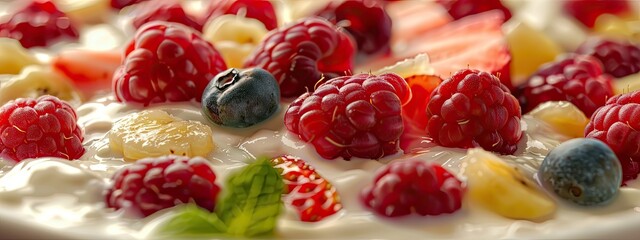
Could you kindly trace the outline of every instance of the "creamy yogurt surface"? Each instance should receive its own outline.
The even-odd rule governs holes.
[[[445,238],[586,237],[633,222],[640,223],[640,185],[636,181],[623,188],[611,204],[603,207],[587,208],[576,207],[558,200],[559,207],[556,213],[545,221],[538,222],[506,219],[465,200],[461,209],[453,214],[422,217],[415,216],[393,219],[378,216],[363,206],[359,199],[359,192],[371,181],[376,170],[387,163],[411,158],[440,163],[454,173],[458,173],[466,155],[466,150],[427,145],[420,153],[408,155],[397,154],[380,160],[354,159],[350,161],[321,159],[316,153],[312,146],[302,142],[287,132],[282,120],[286,105],[282,105],[279,113],[267,121],[254,127],[242,130],[226,128],[213,125],[202,116],[197,103],[172,103],[156,105],[150,108],[163,110],[179,118],[198,121],[208,125],[213,129],[213,136],[217,147],[208,157],[221,185],[229,174],[246,165],[246,161],[258,156],[274,157],[285,153],[304,159],[337,188],[344,208],[335,215],[316,223],[300,222],[292,210],[287,210],[280,218],[276,236],[280,238],[424,238],[428,237]],[[112,173],[128,163],[121,155],[110,150],[107,134],[114,122],[128,114],[142,110],[134,106],[116,102],[110,95],[84,104],[78,108],[79,124],[85,131],[85,146],[87,151],[81,159],[73,161],[51,158],[45,158],[23,161],[12,168],[6,167],[0,182],[0,213],[17,213],[20,219],[73,233],[80,237],[90,233],[100,233],[100,237],[133,238],[153,238],[157,226],[164,221],[175,209],[160,212],[142,220],[129,217],[120,212],[105,208],[102,194]],[[544,122],[526,114],[522,119],[524,134],[517,152],[512,156],[503,156],[504,160],[519,166],[532,176],[548,151],[568,138],[556,132]],[[623,238],[629,235],[616,235]]]
[[[300,222],[293,210],[287,209],[280,218],[275,238],[295,239],[304,238],[373,238],[396,239],[457,238],[481,239],[498,238],[635,238],[640,224],[640,180],[631,181],[610,204],[602,207],[583,208],[574,206],[557,199],[558,208],[554,215],[541,222],[508,219],[490,212],[465,198],[461,209],[453,214],[423,217],[415,216],[390,219],[376,215],[361,204],[359,197],[360,191],[371,182],[375,171],[389,162],[413,159],[436,162],[458,174],[465,159],[466,150],[441,147],[429,144],[418,154],[397,154],[380,160],[354,159],[350,161],[321,159],[310,144],[303,143],[282,125],[286,104],[282,105],[278,113],[267,121],[251,128],[241,130],[221,127],[211,124],[201,115],[199,103],[168,103],[155,105],[144,109],[160,109],[182,119],[198,121],[211,127],[216,148],[207,158],[218,177],[217,182],[221,187],[229,174],[243,167],[252,159],[259,156],[273,157],[288,154],[304,159],[336,187],[341,198],[343,209],[333,216],[316,223]],[[120,168],[128,164],[121,155],[110,150],[107,135],[115,121],[142,108],[117,102],[108,95],[84,103],[76,109],[79,116],[78,124],[84,129],[86,152],[81,159],[72,161],[53,158],[44,158],[22,161],[16,165],[0,162],[0,228],[3,237],[20,236],[48,238],[107,239],[139,239],[154,238],[155,229],[176,209],[170,209],[140,220],[105,207],[103,191],[109,184],[111,175]],[[522,121],[524,134],[517,151],[513,156],[502,156],[503,160],[520,167],[532,177],[546,154],[568,137],[558,133],[546,123],[529,115],[524,115]],[[120,28],[105,24],[85,29],[79,44],[73,47],[104,50],[119,48],[125,35]],[[521,17],[557,37],[565,24],[552,24],[550,19],[559,18],[556,9],[548,12],[551,1],[546,0],[536,4],[520,4],[516,1],[507,1],[522,11],[531,13]],[[563,45],[574,46],[583,35],[576,33],[576,38],[564,39]],[[44,61],[48,56],[47,52],[39,54]],[[536,15],[545,12],[550,16]]]

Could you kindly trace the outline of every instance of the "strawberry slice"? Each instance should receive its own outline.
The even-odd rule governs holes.
[[[453,21],[453,19],[446,10],[441,5],[431,1],[398,1],[389,3],[384,7],[393,22],[392,33],[392,44],[396,46],[401,45],[413,39],[429,31]]]
[[[339,196],[335,187],[324,178],[317,173],[314,168],[309,165],[302,159],[286,155],[271,160],[271,162],[278,171],[282,174],[285,185],[285,202],[293,206],[297,211],[300,216],[301,221],[308,222],[316,222],[332,215],[342,209],[342,205]]]
[[[499,76],[502,82],[511,89],[512,87],[509,70],[511,58],[506,39],[502,31],[501,26],[504,22],[503,14],[498,9],[466,17],[425,33],[418,37],[413,38],[407,45],[411,47],[400,51],[396,51],[394,57],[378,60],[360,69],[376,69],[382,66],[389,65],[402,59],[410,58],[421,53],[427,53],[431,59],[431,63],[437,75],[444,79],[449,77],[458,70],[469,68],[490,72]]]
[[[101,51],[79,50],[70,50],[61,52],[53,59],[51,63],[54,70],[66,76],[71,79],[75,86],[82,90],[85,98],[89,98],[101,90],[110,89],[113,74],[121,62],[121,53],[118,51]]]
[[[411,89],[413,97],[409,103],[405,104],[402,108],[403,121],[405,128],[400,139],[400,146],[405,153],[415,152],[425,146],[424,142],[430,142],[426,137],[427,115],[426,110],[431,94],[439,84],[443,81],[440,77],[431,75],[415,75],[405,79],[409,85]]]

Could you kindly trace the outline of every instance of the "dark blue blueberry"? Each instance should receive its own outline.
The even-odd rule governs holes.
[[[614,152],[605,144],[598,140],[583,138],[579,138],[564,142],[550,152],[545,158],[538,172],[538,176],[543,185],[554,192],[562,198],[581,205],[587,206],[604,204],[613,198],[618,192],[622,178],[622,173],[621,166]]]
[[[241,128],[252,126],[269,118],[278,110],[280,101],[280,93],[278,84],[274,77],[268,72],[262,69],[250,69],[239,72],[237,69],[232,68],[218,74],[207,86],[204,91],[202,98],[202,112],[206,116],[213,122],[219,125]]]

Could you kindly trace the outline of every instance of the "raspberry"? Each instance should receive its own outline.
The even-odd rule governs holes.
[[[604,66],[604,72],[609,74],[617,78],[619,78],[639,72],[640,72],[640,46],[634,44],[626,40],[618,40],[599,38],[591,38],[583,43],[576,51],[577,53],[590,55],[593,56],[602,62]]]
[[[585,130],[585,137],[598,139],[607,144],[616,154],[623,168],[623,182],[637,178],[640,171],[640,91],[636,91],[630,93],[617,95],[608,100],[606,104],[597,110],[595,112]]]
[[[594,26],[597,19],[600,15],[605,14],[622,15],[632,13],[631,4],[626,0],[573,0],[569,1],[564,1],[563,10],[574,17],[586,26],[590,28]]]
[[[45,95],[36,99],[28,98],[21,98],[7,103],[0,108],[0,157],[16,161],[20,161],[28,158],[49,157],[56,157],[70,159],[77,159],[82,156],[85,150],[82,144],[84,139],[82,129],[77,126],[77,114],[69,104],[53,96]]]
[[[135,16],[133,20],[133,24],[136,29],[141,27],[144,24],[153,21],[159,21],[174,22],[183,24],[199,31],[202,31],[202,25],[201,25],[190,18],[177,0],[165,0],[160,2],[154,1],[146,2],[138,5],[134,12]]]
[[[605,104],[606,100],[613,95],[611,76],[603,73],[602,65],[599,60],[587,55],[581,55],[569,54],[552,63],[548,63],[542,66],[522,85],[516,89],[515,94],[518,98],[522,107],[524,113],[528,112],[532,110],[541,103],[549,101],[568,101],[572,103],[582,111],[588,118],[599,107]]]
[[[268,30],[272,30],[278,27],[278,22],[276,13],[274,7],[270,1],[260,0],[214,0],[216,1],[211,1],[201,22],[204,25],[209,20],[222,15],[229,14],[235,15],[242,14],[246,17],[256,19],[263,23]]]
[[[7,37],[19,40],[23,47],[27,48],[36,47],[44,47],[65,39],[76,40],[80,37],[72,21],[49,0],[34,0],[11,15],[9,19],[0,23],[0,37]]]
[[[146,217],[160,210],[172,207],[179,204],[194,203],[206,210],[213,211],[216,205],[216,199],[221,189],[215,183],[216,178],[215,174],[204,158],[198,157],[191,158],[171,155],[162,157],[141,159],[134,163],[121,169],[112,176],[113,186],[107,190],[105,200],[108,207],[118,209],[125,209],[129,214]]]
[[[446,8],[449,13],[454,19],[459,19],[471,15],[489,11],[494,10],[500,10],[503,14],[505,20],[509,20],[512,15],[509,9],[502,4],[500,0],[437,0],[441,5]]]
[[[356,40],[359,52],[369,55],[377,53],[391,53],[390,45],[392,21],[382,5],[375,0],[352,0],[341,2],[332,2],[324,9],[315,14],[324,18],[335,24],[344,23],[344,27]]]
[[[344,75],[351,71],[355,52],[355,46],[349,36],[325,20],[318,18],[305,18],[287,27],[271,31],[248,58],[245,67],[259,67],[271,72],[279,83],[282,97],[296,97],[305,92],[312,89],[323,77],[329,78],[339,75]]]
[[[327,159],[333,159],[340,156],[347,160],[353,157],[376,159],[398,152],[399,146],[399,140],[404,128],[401,115],[401,106],[409,100],[411,94],[408,86],[404,79],[394,74],[384,74],[377,76],[366,74],[334,78],[321,85],[312,93],[306,93],[292,102],[285,115],[285,124],[288,130],[297,135],[304,141],[309,142],[313,145],[320,156]]]
[[[513,154],[517,149],[517,145],[522,135],[520,123],[521,116],[520,107],[517,101],[506,86],[502,84],[498,78],[486,72],[468,69],[464,69],[455,73],[436,88],[433,92],[427,106],[427,133],[439,145],[449,147],[470,148],[479,146],[486,150],[506,154]]]
[[[403,161],[394,162],[380,169],[375,175],[373,184],[365,188],[361,194],[361,199],[364,204],[374,210],[378,213],[388,217],[396,217],[408,215],[414,212],[422,216],[429,215],[437,215],[445,213],[452,213],[461,208],[462,203],[462,199],[465,189],[462,183],[453,175],[445,169],[435,163],[416,160],[407,160]]]
[[[111,0],[110,4],[112,8],[117,9],[121,9],[125,7],[139,3],[145,1],[149,1],[147,0]],[[158,2],[157,0],[156,2]]]
[[[146,106],[152,103],[186,101],[193,99],[200,101],[203,91],[212,78],[227,68],[224,61],[216,49],[196,32],[182,24],[163,22],[150,22],[139,29],[134,38],[125,51],[125,59],[114,75],[113,87],[116,98],[122,102],[138,102]]]

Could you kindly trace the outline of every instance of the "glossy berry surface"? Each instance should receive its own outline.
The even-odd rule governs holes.
[[[67,103],[53,96],[47,95],[35,99],[29,98],[21,98],[7,103],[0,108],[0,158],[12,160],[17,162],[28,158],[49,157],[55,157],[69,159],[78,159],[85,151],[82,143],[84,139],[82,130],[77,124],[77,115],[74,109]]]
[[[200,101],[205,88],[212,78],[227,68],[221,56],[213,46],[192,29],[178,23],[152,22],[138,29],[134,38],[125,50],[125,59],[114,75],[112,86],[117,100],[123,102],[133,102],[140,103],[146,106],[152,103],[187,101],[193,99]]]
[[[292,156],[286,155],[270,160],[274,166],[282,175],[283,180],[285,184],[285,192],[286,196],[283,201],[291,205],[296,209],[301,221],[308,222],[317,222],[333,215],[342,209],[341,201],[338,193],[336,189],[328,180],[323,177],[310,165],[302,159]]]
[[[603,14],[624,15],[632,12],[632,3],[626,0],[574,0],[570,1],[563,1],[563,7],[564,11],[575,18],[586,26],[590,28],[594,26],[598,17]]]
[[[365,54],[386,53],[390,53],[390,46],[392,22],[390,17],[386,12],[382,4],[374,0],[350,0],[352,1],[336,2],[329,3],[326,8],[315,14],[326,19],[333,23],[342,27],[347,30],[356,41],[358,47],[358,51]]]
[[[23,7],[12,13],[9,17],[0,23],[0,37],[5,37],[17,39],[25,48],[40,47],[45,47],[62,40],[77,40],[80,36],[74,24],[65,13],[59,10],[54,3],[48,0],[33,0]],[[22,3],[29,1],[20,1]]]
[[[143,2],[149,0],[111,0],[110,3],[111,7],[115,9],[121,9],[128,6]]]
[[[562,57],[554,62],[548,63],[541,66],[523,85],[519,86],[515,92],[524,113],[531,111],[541,103],[549,101],[568,101],[577,106],[588,118],[599,107],[605,104],[607,99],[613,96],[612,83],[612,79],[610,75],[604,73],[602,66],[599,60],[587,55],[580,55],[570,54]]]
[[[227,14],[237,15],[242,14],[246,17],[256,19],[263,23],[268,30],[272,30],[278,27],[278,21],[275,9],[273,5],[270,1],[260,0],[217,0],[213,1],[208,1],[209,4],[201,22],[203,25],[212,19]]]
[[[296,97],[307,91],[311,91],[321,79],[329,79],[335,76],[349,74],[352,68],[355,51],[355,45],[347,34],[322,18],[305,18],[287,27],[271,31],[248,57],[244,67],[256,67],[264,69],[273,74],[279,84],[282,97]]]
[[[133,11],[134,17],[132,21],[133,25],[136,29],[141,27],[143,24],[154,21],[161,21],[181,23],[183,25],[191,27],[196,30],[202,31],[202,25],[193,20],[190,16],[186,14],[180,3],[176,0],[164,0],[162,1],[150,1],[142,3],[136,6],[135,10]]]
[[[596,58],[602,62],[604,68],[604,72],[618,78],[640,72],[640,45],[634,44],[627,40],[619,40],[600,38],[590,38],[579,47],[575,52],[582,54],[590,55]]]
[[[586,206],[603,204],[609,201],[617,195],[622,179],[622,173],[620,164],[614,152],[605,144],[598,140],[587,138],[576,138],[564,142],[549,152],[542,163],[538,175],[541,182],[560,197],[577,204]]]
[[[160,210],[172,207],[180,204],[195,203],[200,207],[209,211],[213,211],[216,205],[216,201],[220,188],[215,182],[216,176],[206,159],[199,157],[191,158],[171,155],[163,157],[142,159],[121,169],[112,176],[113,184],[107,191],[105,198],[107,207],[118,209],[122,209],[129,214],[138,217],[146,217]]]
[[[401,113],[401,106],[412,97],[408,86],[404,79],[394,74],[383,74],[378,76],[366,74],[357,75],[334,78],[322,84],[312,93],[305,93],[291,103],[285,115],[285,125],[290,132],[297,135],[302,141],[309,142],[314,146],[318,154],[324,158],[329,159],[340,157],[348,160],[352,157],[378,159],[399,152],[399,139],[404,129]]]
[[[504,16],[504,20],[509,20],[512,15],[509,9],[502,4],[500,0],[437,0],[449,13],[454,19],[459,19],[471,15],[489,11],[494,10],[499,10]]]
[[[398,217],[408,215],[414,213],[422,216],[431,215],[437,215],[454,212],[461,208],[462,200],[465,190],[463,184],[453,175],[445,169],[434,163],[425,162],[420,160],[408,160],[395,162],[383,167],[375,174],[373,184],[364,188],[361,194],[361,199],[364,204],[379,214],[389,217]]]
[[[506,154],[512,154],[516,151],[518,142],[522,136],[522,132],[520,124],[521,114],[520,107],[516,99],[497,77],[486,72],[469,69],[464,69],[455,73],[436,88],[432,94],[427,107],[427,132],[434,142],[442,146],[449,147],[466,148],[481,147],[486,150]]]
[[[258,68],[254,69],[245,70],[241,72],[236,69],[232,68],[218,74],[206,87],[202,97],[202,107],[203,115],[216,124],[226,126],[242,128],[252,126],[269,118],[278,110],[280,101],[280,95],[278,85],[274,78],[270,73]]]
[[[585,137],[590,138],[594,138],[604,142],[615,152],[621,164],[623,173],[623,182],[637,178],[640,171],[640,91],[637,91],[629,93],[615,96],[608,100],[607,104],[597,110],[593,115],[585,130]]]

